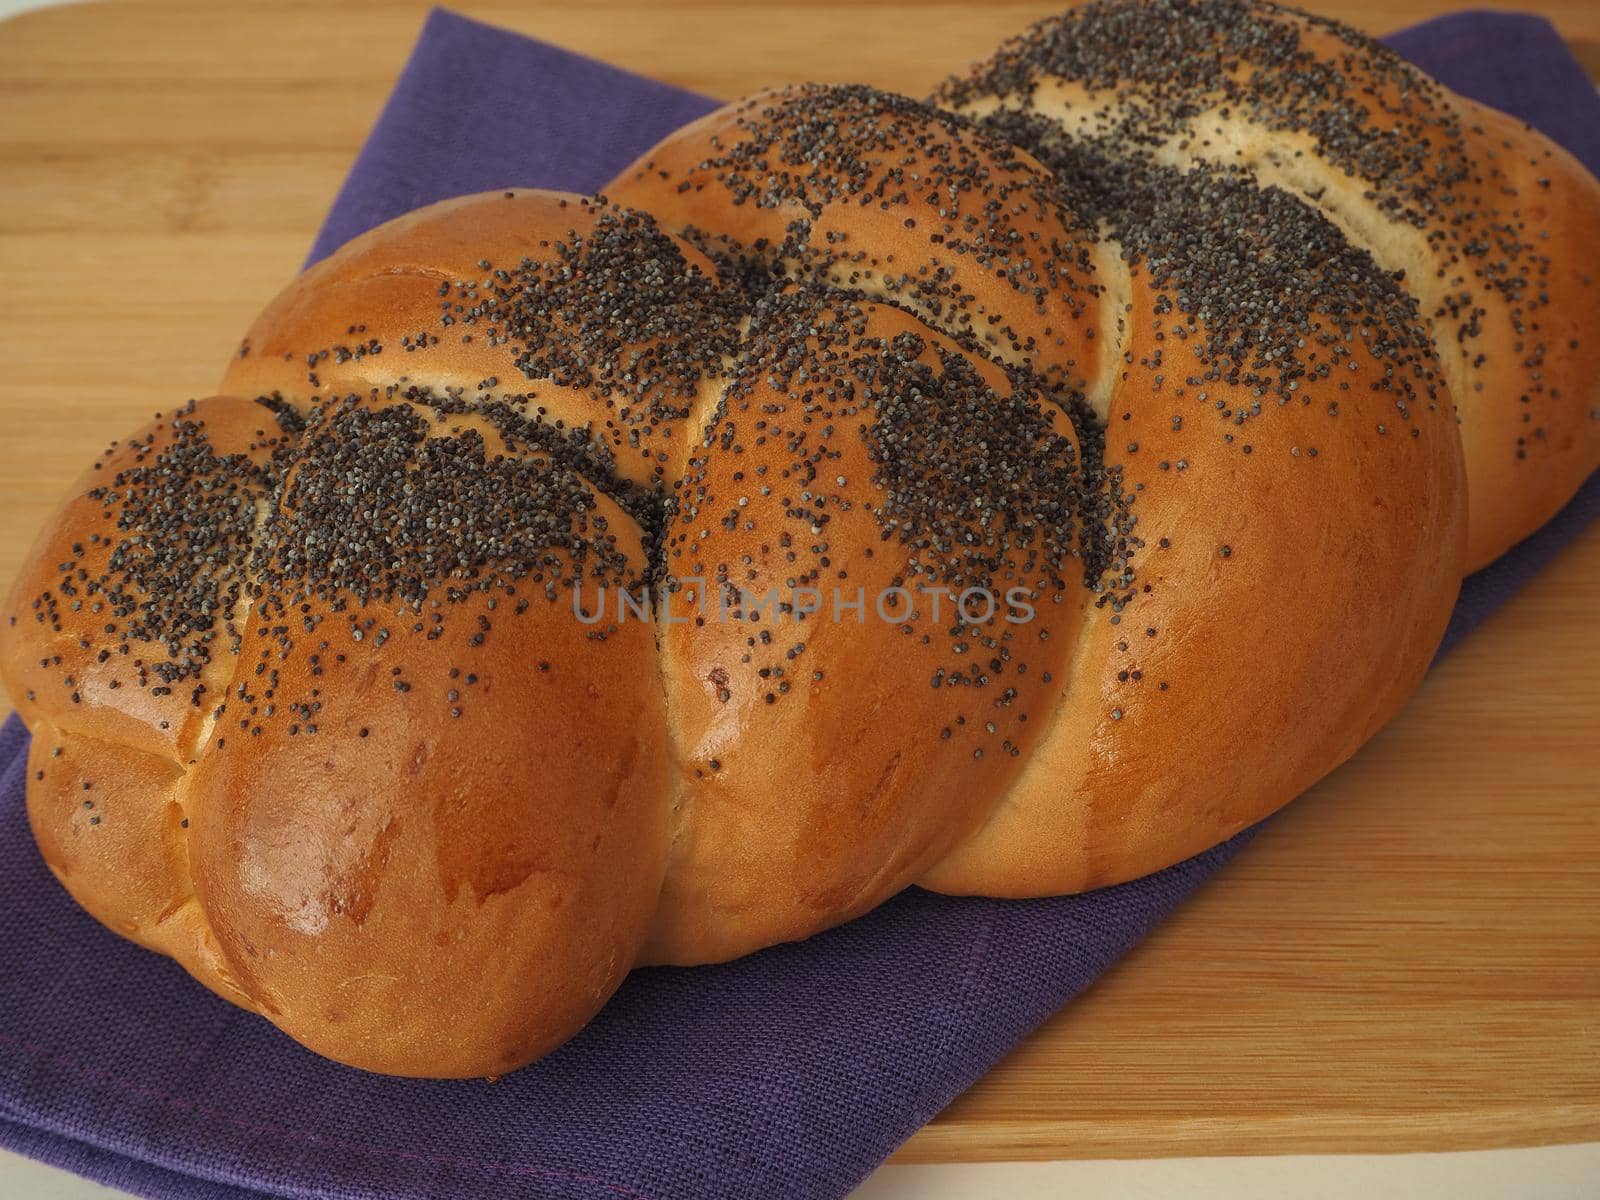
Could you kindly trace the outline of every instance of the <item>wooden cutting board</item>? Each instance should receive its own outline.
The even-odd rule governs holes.
[[[901,1161],[1431,1149],[1600,1139],[1600,528],[1593,530],[1431,676],[1406,712],[1356,758],[1278,818],[1247,853],[1079,1002],[1057,1016],[901,1150]],[[65,485],[102,445],[153,411],[209,390],[248,319],[291,276],[416,34],[424,7],[405,3],[225,5],[155,0],[36,11],[0,26],[0,581],[6,581]],[[461,3],[465,11],[683,86],[726,98],[785,79],[862,80],[913,93],[1057,5],[1050,3],[774,3],[553,0],[533,5]],[[1436,0],[1312,4],[1380,33],[1451,7]],[[1590,0],[1539,0],[1591,69],[1600,66],[1600,5]]]

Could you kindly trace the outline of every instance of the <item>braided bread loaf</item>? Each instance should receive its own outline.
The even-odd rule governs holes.
[[[938,95],[979,120],[863,88],[792,87],[723,108],[646,154],[600,199],[511,191],[438,204],[370,232],[300,277],[256,321],[214,397],[186,405],[107,450],[44,533],[0,619],[0,669],[33,733],[28,810],[44,859],[86,910],[324,1055],[375,1071],[444,1077],[501,1072],[532,1060],[580,1029],[635,964],[718,961],[847,921],[915,881],[947,891],[1022,897],[1088,888],[1157,870],[1260,819],[1343,759],[1400,707],[1430,661],[1466,565],[1529,532],[1596,466],[1593,246],[1600,188],[1544,139],[1466,105],[1360,39],[1262,6],[1235,14],[1261,31],[1239,42],[1200,8],[1117,4],[1042,27]],[[1297,81],[1342,53],[1412,107],[1366,136],[1431,180],[1407,202],[1362,179],[1361,125],[1336,95],[1321,118],[1285,84],[1234,94],[1269,68]],[[1189,158],[1213,95],[1230,111],[1229,144],[1306,148],[1336,200],[1326,213],[1305,199],[1323,185]],[[1201,32],[1226,40],[1213,78],[1155,62]],[[1510,428],[1529,459],[1498,453]]]

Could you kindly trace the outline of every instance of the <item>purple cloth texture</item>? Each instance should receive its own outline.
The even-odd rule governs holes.
[[[1249,834],[1144,880],[1077,897],[1025,902],[946,898],[912,889],[862,919],[818,937],[714,968],[638,970],[592,1025],[552,1057],[494,1083],[413,1081],[371,1076],[318,1059],[264,1022],[213,997],[170,962],[122,941],[81,912],[44,869],[27,829],[23,802],[26,734],[13,716],[0,731],[0,1144],[145,1196],[205,1200],[281,1197],[626,1197],[838,1198],[1049,1015],[1084,989],[1243,846]],[[436,11],[327,221],[313,258],[390,216],[446,196],[518,184],[593,191],[666,132],[712,107],[710,101],[526,39]],[[1531,121],[1600,171],[1600,100],[1558,37],[1541,19],[1465,13],[1398,34],[1392,44],[1450,86]],[[1600,514],[1598,475],[1554,522],[1466,584],[1445,645],[1453,646]]]

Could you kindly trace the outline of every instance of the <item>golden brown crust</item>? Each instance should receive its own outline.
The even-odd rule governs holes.
[[[664,140],[619,175],[605,190],[610,199],[649,211],[663,227],[749,268],[879,297],[909,309],[949,335],[972,340],[991,356],[1021,364],[1080,388],[1099,373],[1104,339],[1095,340],[1099,310],[1090,281],[1092,245],[1039,165],[1026,153],[908,100],[870,89],[806,85],[762,93],[716,110]]]
[[[1258,0],[1098,0],[1041,22],[939,89],[936,98],[1044,157],[1064,141],[1183,169],[1198,161],[1246,170],[1261,184],[1281,187],[1323,212],[1385,269],[1402,274],[1432,332],[1462,420],[1462,440],[1470,480],[1468,570],[1484,566],[1555,514],[1600,463],[1600,346],[1591,315],[1600,309],[1600,241],[1588,234],[1600,225],[1600,184],[1565,151],[1522,123],[1447,91],[1383,46],[1342,25]]]
[[[0,619],[0,666],[23,719],[31,725],[44,716],[60,727],[163,756],[181,765],[188,761],[231,669],[232,623],[255,509],[271,488],[266,466],[288,440],[271,410],[250,400],[219,396],[184,407],[111,445],[76,485],[60,512],[41,534],[13,586],[11,602]],[[119,521],[171,522],[182,503],[178,477],[187,484],[212,487],[228,515],[199,527],[189,520],[187,542],[211,557],[211,569],[197,573],[189,560],[164,560],[161,540],[131,541]],[[162,615],[186,604],[206,607],[193,622]],[[153,588],[172,593],[170,608],[146,609]]]
[[[118,743],[62,730],[42,719],[31,726],[28,803],[30,824],[45,863],[78,902],[109,928],[149,948],[171,956],[208,987],[235,1004],[256,1007],[224,963],[207,919],[196,902],[188,872],[188,830],[182,772],[172,762]]]
[[[1142,548],[1130,563],[1137,584],[1125,605],[1091,611],[1053,720],[1014,786],[983,829],[919,882],[941,892],[1022,897],[1082,891],[1143,875],[1199,852],[1252,824],[1342,762],[1400,707],[1419,681],[1442,634],[1460,577],[1464,525],[1461,457],[1449,412],[1420,410],[1413,425],[1379,436],[1374,428],[1394,414],[1393,398],[1374,387],[1384,364],[1358,358],[1335,418],[1322,403],[1286,405],[1244,425],[1231,443],[1203,424],[1192,392],[1157,385],[1158,291],[1138,272],[1131,290],[1130,368],[1113,393],[1108,454],[1133,492]],[[1210,383],[1206,400],[1244,406],[1249,391]]]
[[[272,354],[250,379],[272,394],[261,401],[222,396],[186,407],[111,449],[43,537],[6,610],[3,665],[35,736],[30,815],[51,870],[106,925],[176,958],[206,984],[340,1061],[391,1073],[450,1077],[510,1070],[560,1044],[600,1006],[635,960],[655,911],[667,846],[669,748],[651,621],[583,622],[572,612],[577,584],[634,587],[647,577],[651,492],[616,474],[605,444],[517,390],[455,389],[454,358],[420,349],[413,361],[440,362],[440,379],[348,370],[331,380],[306,379],[306,368],[379,359],[322,357],[331,315],[301,294],[345,278],[327,272],[297,284],[276,308],[294,335],[259,326]],[[516,289],[550,287],[527,245],[575,247],[589,289],[614,289],[618,246],[689,273],[694,258],[637,217],[543,193],[519,204],[523,240],[510,241]],[[592,318],[557,330],[614,367],[661,330],[648,312],[621,329]],[[596,376],[555,385],[535,372],[521,386],[602,410],[627,384]],[[460,280],[427,319],[444,332],[461,323],[473,280]],[[541,346],[530,337],[495,344],[504,376],[537,355]],[[395,229],[395,253],[412,260],[419,234],[457,227],[409,220]],[[357,246],[341,298],[364,297],[375,273]],[[490,228],[511,203],[497,195],[476,203]],[[387,309],[385,337],[405,328]]]
[[[726,107],[653,149],[599,200],[517,191],[447,202],[376,229],[296,280],[254,325],[217,396],[168,415],[106,454],[44,533],[0,619],[0,667],[34,736],[28,809],[45,861],[86,909],[323,1054],[369,1069],[427,1077],[499,1073],[537,1057],[582,1027],[635,963],[715,961],[849,920],[915,880],[946,891],[1029,897],[1109,884],[1168,865],[1258,820],[1343,759],[1397,709],[1428,665],[1467,563],[1517,537],[1559,504],[1594,461],[1593,254],[1565,234],[1594,220],[1595,184],[1545,143],[1402,73],[1362,40],[1266,6],[1231,4],[1232,30],[1179,0],[1100,5],[1025,39],[941,95],[989,128],[865,88],[789,88]],[[1405,134],[1380,186],[1338,93],[1313,130],[1273,108],[1332,62]],[[1222,83],[1200,58],[1132,59],[1114,87],[1096,76],[1097,45],[1154,12],[1221,41]],[[1232,87],[1261,108],[1207,132],[1174,126],[1165,103]],[[1467,162],[1456,208],[1426,209],[1440,162]],[[1533,248],[1543,225],[1569,254]]]
[[[1051,686],[1019,703],[1032,724],[1009,732],[1024,769],[985,768],[984,803],[938,813],[964,835],[973,813],[994,805],[986,825],[919,881],[941,890],[1015,896],[1052,894],[1121,881],[1174,862],[1258,820],[1353,751],[1400,703],[1428,664],[1459,582],[1464,528],[1462,463],[1446,386],[1410,299],[1330,224],[1291,199],[1263,194],[1227,172],[1127,171],[1119,160],[1091,153],[1045,158],[1062,176],[1044,233],[1027,241],[1060,249],[1039,271],[1072,279],[1077,308],[1063,316],[991,293],[984,314],[1040,347],[1063,335],[1092,351],[1088,390],[1105,423],[1092,472],[1105,502],[1089,560],[1092,589],[1075,586],[1065,598],[1070,617],[1042,605],[1054,642],[1030,685],[1049,673]],[[893,748],[920,744],[952,724],[941,693],[919,686],[927,668],[901,653],[851,647],[820,662],[873,660],[873,679],[819,713],[781,697],[751,725],[718,633],[668,630],[666,651],[696,647],[671,695],[682,764],[698,770],[662,921],[695,915],[688,932],[654,951],[687,958],[716,944],[715,928],[759,920],[752,895],[806,890],[785,874],[788,846],[827,844],[785,832],[827,801],[796,783],[789,755],[746,765],[744,747],[819,743],[840,756],[801,775],[806,784],[854,769],[864,775],[840,794],[869,796],[894,813],[893,789],[871,785]],[[688,235],[772,244],[798,211],[831,220],[826,237],[789,238],[783,274],[826,283],[901,211],[917,213],[919,230],[954,241],[960,210],[931,225],[913,193],[881,212],[878,198],[924,164],[928,120],[904,102],[803,87],[744,102],[684,130],[624,174],[621,195],[658,187]],[[727,511],[727,495],[757,507],[740,467],[764,461],[746,421],[719,412],[714,488],[692,469],[684,482],[713,518],[688,541],[695,575],[727,570],[766,586],[763,558],[740,550],[773,540],[772,514]],[[991,179],[980,134],[966,132],[977,165],[960,177],[973,210],[1006,195],[1040,196],[1045,167],[998,152]],[[780,395],[743,397],[778,466],[789,467]],[[976,301],[951,311],[909,302],[923,320],[965,340]],[[777,185],[751,189],[752,168],[729,146],[748,144]],[[818,558],[802,549],[782,563],[783,575],[805,577]],[[865,277],[854,280],[871,297],[907,303],[904,293]],[[890,680],[902,700],[885,715],[876,688]],[[896,816],[908,846],[918,846],[918,816]],[[1055,398],[1083,420],[1083,398],[1061,388]],[[944,791],[926,781],[914,788],[937,811]],[[850,147],[848,176],[829,157],[838,141]],[[827,384],[827,370],[812,366],[805,382]],[[827,862],[806,880],[833,883]],[[874,746],[860,729],[893,734]]]
[[[1077,546],[1070,494],[1081,485],[1078,449],[1068,418],[1048,401],[901,310],[802,288],[761,313],[729,392],[711,415],[680,492],[688,499],[666,539],[666,563],[680,582],[678,621],[664,627],[661,647],[682,779],[679,837],[649,952],[655,960],[685,963],[719,960],[818,931],[867,910],[904,888],[973,831],[1017,774],[1051,708],[1082,617],[1080,563],[1064,579],[1051,539]],[[999,481],[1013,479],[1039,501],[1027,528],[993,529],[992,560],[934,571],[942,536],[883,538],[885,517],[913,528],[936,521],[878,462],[887,442],[899,447],[896,470],[927,481],[985,463],[993,478],[939,490],[963,532],[1004,521]]]
[[[621,478],[655,487],[674,474],[671,457],[682,443],[682,414],[717,371],[729,333],[716,330],[720,315],[706,294],[716,271],[695,247],[656,229],[650,218],[583,197],[525,190],[446,200],[403,216],[352,241],[304,273],[265,310],[246,335],[222,382],[223,391],[246,396],[278,394],[300,405],[352,393],[419,387],[471,401],[515,401],[554,426],[589,430]],[[517,332],[530,316],[525,290],[546,307],[547,339],[536,345]],[[596,309],[626,274],[631,294],[611,300],[631,321],[613,328]],[[559,287],[562,270],[581,262],[592,286]],[[559,354],[562,341],[582,347],[579,355]]]
[[[304,645],[279,662],[274,639],[252,629],[240,657],[250,663],[266,645],[280,673],[278,696],[321,694],[316,735],[291,734],[284,720],[268,721],[258,737],[225,718],[193,777],[195,887],[230,965],[269,1016],[294,1037],[328,1057],[389,1073],[454,1077],[513,1069],[553,1048],[589,1019],[630,969],[655,909],[666,845],[666,737],[648,623],[625,624],[601,642],[573,620],[565,598],[537,599],[523,613],[480,597],[452,609],[444,637],[407,644],[402,658],[370,639],[350,644],[315,677]],[[395,613],[375,605],[344,616],[385,625]],[[493,622],[488,640],[472,645],[480,616]],[[395,690],[397,662],[412,691]]]
[[[1485,309],[1480,336],[1459,343],[1469,383],[1458,404],[1469,477],[1469,571],[1485,565],[1554,516],[1600,464],[1600,343],[1595,316],[1600,308],[1600,182],[1567,152],[1514,119],[1460,97],[1446,96],[1472,137],[1472,150],[1494,165],[1483,173],[1482,203],[1527,241],[1539,263],[1522,304],[1507,304],[1497,292],[1473,290]]]

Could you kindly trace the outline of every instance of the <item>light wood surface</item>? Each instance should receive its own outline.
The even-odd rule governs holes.
[[[902,1161],[1447,1148],[1600,1138],[1600,537],[1594,529],[1430,678],[1407,711],[1360,755],[1276,820],[1258,843],[1088,995],[1058,1016],[901,1150]],[[164,1],[37,11],[0,26],[0,582],[6,580],[65,485],[102,445],[154,410],[210,390],[242,328],[293,272],[419,28],[423,6],[399,3],[232,6]],[[727,97],[784,79],[863,80],[913,93],[1056,5],[1049,3],[680,3],[553,0],[538,5],[459,4],[465,11],[689,88]],[[1312,4],[1381,33],[1451,7],[1433,0]],[[1600,5],[1591,0],[1539,2],[1594,72],[1600,64]]]

